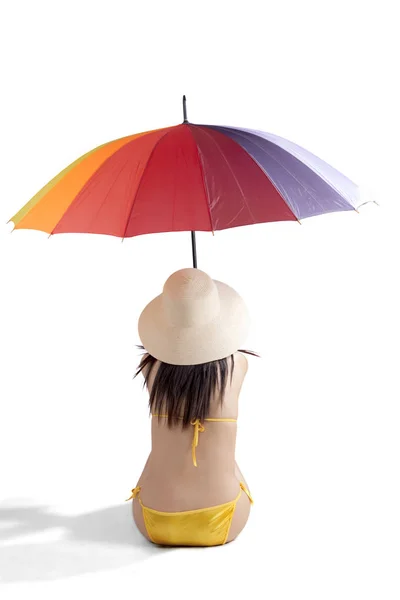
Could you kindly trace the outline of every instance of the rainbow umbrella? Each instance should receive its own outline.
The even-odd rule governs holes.
[[[16,229],[32,229],[44,231],[51,235],[72,232],[105,234],[125,238],[157,232],[190,231],[192,239],[193,266],[197,266],[195,231],[214,231],[252,224],[277,221],[294,221],[329,212],[356,210],[361,205],[359,189],[353,182],[313,154],[291,142],[275,135],[248,129],[208,125],[196,125],[188,122],[185,95],[183,101],[184,120],[182,124],[127,136],[101,145],[80,157],[49,182],[22,208],[11,219]]]

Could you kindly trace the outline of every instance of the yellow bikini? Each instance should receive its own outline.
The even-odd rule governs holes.
[[[240,482],[240,491],[235,499],[226,503],[206,508],[177,512],[161,512],[144,506],[139,496],[140,486],[135,487],[126,502],[137,497],[141,505],[146,529],[151,541],[157,544],[175,546],[212,546],[225,544],[228,537],[234,511],[242,491],[246,493],[252,505],[253,499],[244,484]],[[194,432],[192,444],[192,455],[193,463],[197,468],[196,454],[199,438],[199,434],[205,430],[204,426],[198,418],[190,423],[194,426]],[[208,418],[204,421],[211,421],[236,422],[236,419],[226,419]],[[152,415],[166,418],[168,415]]]

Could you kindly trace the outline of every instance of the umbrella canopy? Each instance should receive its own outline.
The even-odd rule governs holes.
[[[356,210],[360,204],[359,189],[353,182],[313,154],[291,142],[275,135],[255,130],[222,126],[190,124],[186,116],[186,101],[184,97],[184,122],[179,125],[132,135],[103,144],[77,159],[53,179],[10,219],[17,229],[35,229],[45,231],[51,235],[70,232],[106,234],[125,238],[148,233],[182,231],[213,231],[251,224],[278,221],[294,221],[329,212]]]

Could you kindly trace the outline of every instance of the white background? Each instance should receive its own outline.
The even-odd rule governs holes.
[[[396,599],[400,597],[399,381],[398,203],[399,136],[398,35],[394,2],[253,2],[143,2],[11,2],[2,4],[0,40],[2,61],[0,250],[1,282],[0,592],[2,599],[94,597],[224,598],[315,599]],[[124,502],[142,469],[150,448],[147,398],[139,380],[131,380],[139,359],[137,317],[173,271],[191,265],[190,233],[149,235],[126,239],[92,235],[48,235],[37,231],[14,231],[7,220],[56,174],[86,151],[115,138],[182,122],[181,95],[187,94],[189,121],[256,128],[281,135],[311,150],[364,187],[381,205],[367,204],[357,212],[325,215],[295,223],[276,223],[198,234],[198,267],[239,290],[249,306],[254,324],[246,346],[261,353],[261,359],[252,357],[241,397],[237,458],[256,500],[249,523],[237,541],[224,547],[207,549],[158,549],[138,536],[131,520],[131,503]]]

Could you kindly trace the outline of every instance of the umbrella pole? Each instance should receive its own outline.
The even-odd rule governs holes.
[[[192,245],[193,264],[193,268],[197,268],[197,261],[196,244],[195,231],[191,231]]]
[[[191,231],[192,248],[193,264],[193,268],[197,268],[197,261],[196,242],[195,231]],[[184,119],[183,123],[188,123],[187,114],[186,101],[186,97],[187,96],[183,95],[183,115]]]
[[[191,231],[192,248],[193,264],[193,268],[197,268],[197,261],[196,242],[195,231]],[[182,99],[183,103],[183,115],[184,119],[183,123],[188,123],[187,114],[186,101],[186,97],[184,94]]]

